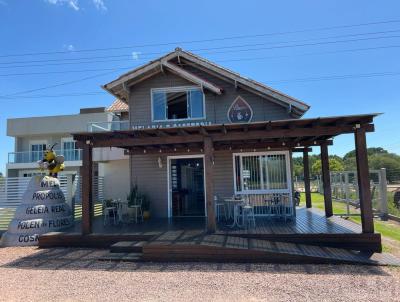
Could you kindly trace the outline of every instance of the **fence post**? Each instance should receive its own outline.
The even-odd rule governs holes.
[[[388,220],[388,213],[387,192],[387,186],[386,169],[382,167],[379,171],[379,198],[380,214],[381,220]]]
[[[67,195],[67,202],[69,205],[71,209],[72,213],[72,217],[75,217],[75,204],[73,196],[73,175],[71,174],[67,174],[66,177],[66,183],[67,189],[66,187]]]
[[[349,187],[349,173],[347,172],[344,173],[345,179],[345,197],[346,203],[347,215],[350,215],[350,207],[349,202],[350,204]]]

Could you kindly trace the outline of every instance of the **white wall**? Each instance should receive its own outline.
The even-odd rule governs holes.
[[[56,134],[64,133],[85,132],[87,131],[88,123],[93,122],[105,122],[112,121],[113,115],[108,112],[103,112],[99,113],[94,113],[80,114],[57,116],[30,117],[28,118],[16,118],[7,120],[7,136],[24,136]]]
[[[129,193],[130,187],[129,159],[125,159],[123,160],[114,160],[107,163],[99,163],[99,175],[104,177],[104,198],[107,199],[111,198],[115,199],[119,198],[122,200],[126,200],[127,194]]]

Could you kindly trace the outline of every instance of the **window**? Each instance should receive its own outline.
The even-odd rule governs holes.
[[[258,153],[234,154],[235,176],[235,191],[238,193],[268,193],[289,192],[290,188],[288,159],[287,158],[287,152],[276,152],[272,153]]]
[[[41,143],[39,144],[31,144],[30,147],[30,154],[31,162],[35,162],[40,160],[43,159],[44,152],[46,149],[46,144]]]
[[[63,141],[63,146],[62,144],[63,150],[63,154],[66,162],[67,161],[71,161],[80,160],[79,155],[79,151],[80,150],[76,149],[76,142],[71,140],[65,140],[67,141]]]
[[[152,89],[152,115],[153,121],[177,120],[192,119],[200,119],[204,118],[204,94],[198,87],[176,87],[175,88],[157,89]]]

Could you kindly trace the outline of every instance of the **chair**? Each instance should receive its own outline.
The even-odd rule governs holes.
[[[224,219],[225,220],[227,220],[227,212],[226,203],[218,198],[218,196],[214,196],[215,211],[216,213],[218,223],[223,213]]]
[[[117,208],[118,222],[120,223],[124,223],[128,220],[125,218],[129,215],[128,210],[128,206],[127,202],[121,202],[121,201],[119,198],[117,204]]]
[[[135,211],[134,215],[134,219],[135,223],[138,223],[138,218],[141,218],[142,223],[143,221],[143,215],[142,204],[142,200],[143,199],[139,198],[136,200],[136,204],[132,205],[129,205],[128,208],[133,209]]]
[[[256,224],[254,212],[254,208],[252,205],[248,204],[242,207],[242,225],[247,229],[252,226],[255,228],[256,226]]]
[[[104,200],[102,201],[103,219],[103,225],[111,224],[111,218],[113,221],[114,226],[116,223],[116,217],[117,209],[116,207],[111,205],[108,200]]]

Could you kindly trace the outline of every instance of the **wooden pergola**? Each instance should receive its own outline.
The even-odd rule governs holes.
[[[92,158],[93,148],[108,147],[114,147],[126,149],[126,154],[185,153],[203,153],[204,157],[207,217],[207,229],[211,232],[215,231],[216,227],[214,208],[214,190],[213,185],[214,163],[214,152],[221,150],[244,151],[279,150],[286,150],[303,153],[306,206],[311,208],[310,179],[310,174],[308,154],[313,146],[320,146],[321,152],[322,174],[326,217],[333,216],[328,153],[328,146],[332,144],[332,138],[341,134],[354,134],[355,143],[362,228],[363,233],[374,233],[373,217],[369,178],[366,138],[366,132],[374,132],[373,118],[379,114],[360,115],[344,116],[304,119],[282,120],[241,124],[217,124],[167,128],[154,127],[136,130],[101,132],[95,133],[89,132],[72,134],[79,148],[83,148],[83,156],[81,172],[82,182],[82,234],[88,234],[92,232],[93,207],[92,176],[93,159]]]

